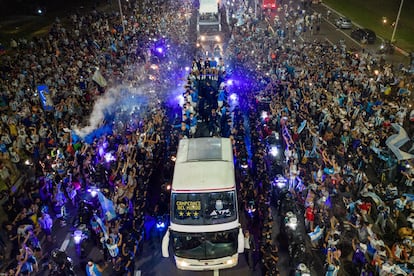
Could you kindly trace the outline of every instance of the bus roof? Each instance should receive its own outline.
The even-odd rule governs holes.
[[[182,139],[179,144],[174,172],[172,190],[176,192],[204,192],[216,190],[226,190],[235,188],[235,182],[233,156],[231,141],[227,138],[222,138],[204,137],[206,138]]]
[[[200,4],[199,11],[200,14],[207,13],[217,13],[218,11],[218,1],[216,0],[200,0]]]

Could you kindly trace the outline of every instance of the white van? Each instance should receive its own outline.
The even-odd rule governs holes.
[[[213,32],[221,32],[221,15],[219,9],[219,2],[216,0],[200,0],[200,5],[197,20],[197,30],[200,35],[209,34]]]

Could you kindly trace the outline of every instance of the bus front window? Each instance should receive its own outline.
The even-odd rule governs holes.
[[[205,254],[204,253],[204,246],[203,242],[204,238],[203,239],[202,235],[196,234],[179,234],[177,233],[173,235],[174,247],[174,252],[175,250],[177,256],[180,257],[184,257],[191,256],[191,258],[198,259],[202,259]]]
[[[206,224],[215,224],[228,222],[233,221],[237,218],[236,211],[235,196],[233,191],[229,192],[212,193],[208,194],[205,218],[206,218]]]
[[[180,224],[191,225],[200,225],[204,224],[202,216],[202,198],[203,194],[197,193],[193,193],[189,194],[185,193],[172,194],[172,211],[171,216],[172,222]]]
[[[237,237],[238,233],[238,229],[232,229],[234,230],[210,233],[184,233],[174,232],[172,233],[174,246],[175,255],[178,257],[193,259],[203,260],[220,258],[233,255],[237,253],[238,241]]]
[[[225,223],[237,220],[237,214],[235,191],[227,191],[225,192],[201,193],[178,193],[172,195],[172,222],[179,224],[190,225],[207,225]]]

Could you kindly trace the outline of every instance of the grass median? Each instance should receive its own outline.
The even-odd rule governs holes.
[[[36,10],[34,4],[30,5],[24,9],[23,5],[24,1],[18,3],[6,10],[0,11],[0,43],[9,51],[10,40],[21,38],[31,39],[34,37],[40,37],[46,35],[49,31],[56,18],[59,18],[64,25],[69,19],[69,15],[74,13],[83,14],[88,14],[95,6],[99,11],[103,11],[109,13],[116,12],[120,9],[116,0],[99,1],[91,0],[75,0],[71,1],[59,0],[54,1],[50,1],[43,6],[45,11],[42,15],[36,14]]]
[[[393,24],[396,20],[401,1],[402,0],[324,0],[324,3],[348,17],[356,23],[370,29],[374,30],[377,35],[385,39],[390,40],[392,36],[393,28]],[[403,6],[394,39],[397,46],[409,52],[414,50],[414,17],[411,16],[414,14],[414,1],[410,0],[404,0]],[[386,23],[383,22],[383,18],[386,18]]]

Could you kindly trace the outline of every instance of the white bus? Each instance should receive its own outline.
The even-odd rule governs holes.
[[[219,9],[219,2],[216,0],[200,0],[200,4],[197,19],[197,30],[200,35],[204,35],[208,33],[215,32],[221,32],[221,15]]]
[[[162,241],[162,257],[169,257],[169,243],[171,242],[177,268],[183,270],[217,270],[236,266],[238,262],[238,253],[242,253],[244,249],[244,238],[239,220],[232,146],[229,138],[221,138],[205,137],[207,138],[184,139],[180,141],[177,153],[171,190],[170,225]]]

